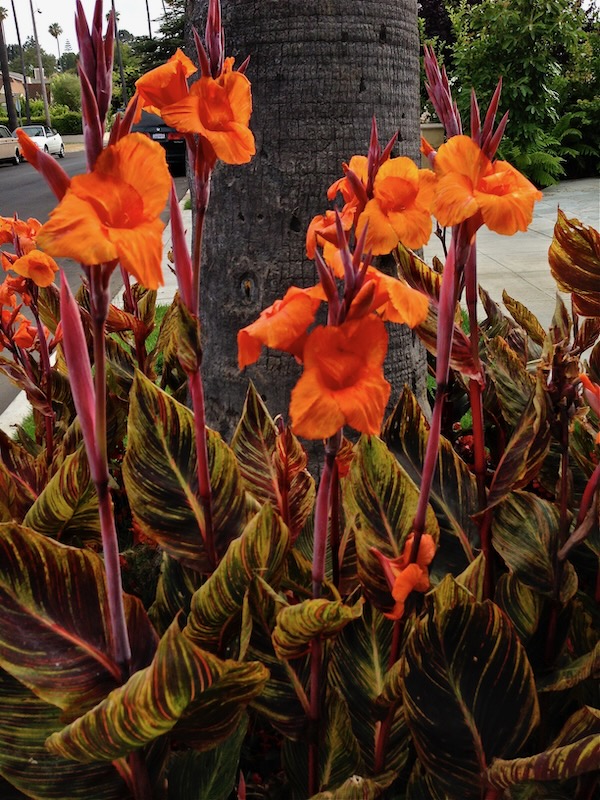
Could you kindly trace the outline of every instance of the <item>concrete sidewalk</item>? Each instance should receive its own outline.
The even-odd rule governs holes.
[[[528,231],[511,237],[503,236],[481,229],[477,238],[479,283],[501,304],[503,290],[522,303],[537,316],[544,328],[549,326],[554,310],[556,299],[556,285],[549,269],[547,255],[559,206],[570,218],[575,217],[587,225],[600,230],[600,178],[591,178],[573,181],[565,181],[544,191],[544,197],[535,207],[533,221]],[[169,224],[164,231],[163,260],[163,272],[165,284],[158,292],[158,304],[170,304],[178,286],[169,257],[172,242]],[[29,411],[29,406],[22,393],[0,416],[0,428],[8,432],[11,426],[20,422]],[[191,240],[192,212],[184,209],[187,194],[180,202],[188,244]],[[429,262],[433,255],[443,256],[441,245],[433,236],[430,243],[425,249],[425,259]]]
[[[544,328],[549,326],[554,312],[557,289],[549,268],[547,256],[559,207],[570,218],[576,218],[585,224],[600,230],[600,177],[561,182],[544,190],[542,200],[535,204],[533,220],[527,232],[508,237],[493,233],[483,227],[477,234],[477,262],[479,283],[497,302],[501,303],[503,290],[527,307],[537,317]],[[433,255],[443,256],[441,245],[435,236],[425,249],[425,260],[429,263]]]

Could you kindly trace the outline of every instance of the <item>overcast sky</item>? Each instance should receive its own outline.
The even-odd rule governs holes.
[[[65,46],[68,40],[73,52],[79,52],[75,33],[74,18],[76,5],[75,0],[32,0],[38,37],[41,47],[48,53],[58,56],[57,41],[48,32],[49,25],[57,22],[63,30],[58,40],[61,54],[65,51]],[[148,21],[146,0],[115,0],[115,8],[119,16],[119,27],[135,35],[148,35]],[[34,34],[29,0],[13,0],[16,11],[21,41]],[[7,44],[18,44],[11,0],[0,0],[0,5],[9,13],[4,24],[5,36]],[[162,15],[162,0],[148,0],[153,35],[158,32],[159,19]],[[89,21],[93,12],[95,0],[81,0]],[[111,0],[103,0],[103,15],[111,9]]]

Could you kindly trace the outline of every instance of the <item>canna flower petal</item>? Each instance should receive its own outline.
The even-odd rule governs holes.
[[[500,161],[490,162],[475,142],[467,136],[456,135],[440,146],[435,159],[435,171],[438,176],[438,183],[433,202],[432,210],[441,226],[452,226],[473,218],[475,227],[485,224],[493,231],[507,235],[526,230],[532,219],[534,203],[542,198],[542,193],[511,165]]]
[[[46,224],[42,226],[37,239],[39,247],[50,255],[69,257],[88,265],[104,263],[119,259],[125,268],[141,283],[148,288],[155,289],[162,284],[162,237],[163,224],[159,218],[168,197],[171,181],[162,147],[141,134],[130,134],[104,150],[97,159],[93,172],[74,177],[69,190]]]
[[[236,164],[247,163],[255,153],[254,137],[248,126],[252,109],[252,103],[250,83],[243,73],[231,71],[226,71],[216,79],[209,77],[201,77],[191,88],[188,96],[179,101],[162,107],[161,114],[164,120],[178,130],[185,133],[197,133],[209,142],[217,158],[228,164]]]
[[[187,98],[189,92],[187,79],[197,71],[197,66],[178,48],[176,53],[164,64],[148,72],[136,81],[136,90],[141,100],[137,110],[137,121],[141,115],[141,109],[161,115],[161,108]]]
[[[284,297],[262,311],[258,319],[238,332],[238,366],[242,369],[258,360],[263,346],[285,351],[301,360],[308,327],[313,323],[320,304],[325,298],[322,287],[318,285],[307,289],[303,289],[293,286],[289,288]]]
[[[320,439],[330,437],[345,424],[367,434],[378,434],[391,388],[383,376],[383,363],[386,354],[388,337],[383,323],[377,316],[371,316],[348,321],[339,326],[318,327],[310,333],[304,347],[304,372],[292,392],[290,408],[293,429],[296,434],[308,439]]]
[[[368,225],[365,249],[370,250],[374,255],[387,254],[401,241],[405,246],[417,249],[427,242],[431,234],[431,208],[436,180],[435,175],[429,170],[419,169],[410,158],[399,157],[385,161],[379,169],[375,178],[373,190],[373,197],[360,215],[357,225],[357,236],[360,236],[367,223]]]
[[[352,226],[354,219],[354,209],[350,206],[346,204],[340,213],[333,210],[326,211],[325,214],[315,216],[311,221],[307,230],[306,241],[306,250],[308,259],[313,259],[315,255],[317,246],[325,246],[332,243],[337,248],[339,245],[337,234],[336,219],[336,213],[340,216],[343,230],[348,231]]]
[[[408,325],[413,328],[422,323],[427,317],[429,302],[426,296],[395,277],[386,275],[373,267],[368,267],[365,280],[374,283],[376,288],[373,296],[372,309],[385,321]],[[354,318],[353,308],[351,305],[348,318]]]
[[[422,534],[416,562],[410,563],[410,558],[415,534],[411,533],[407,538],[404,545],[402,554],[396,558],[389,558],[385,556],[375,548],[371,550],[377,557],[382,567],[395,602],[394,609],[385,615],[390,619],[399,619],[403,616],[406,599],[412,591],[426,592],[430,586],[427,567],[431,564],[436,552],[436,544],[431,534]]]
[[[42,287],[50,286],[54,282],[55,274],[58,270],[58,266],[53,258],[45,253],[37,249],[33,249],[12,263],[11,269],[19,275],[23,277],[31,279],[37,286]]]
[[[345,203],[350,203],[355,206],[358,202],[355,193],[349,180],[346,176],[334,182],[329,188],[327,192],[327,196],[329,200],[334,200],[338,192],[341,193]],[[366,187],[368,179],[368,157],[360,155],[356,155],[351,158],[347,168],[353,172],[358,177],[362,184]]]

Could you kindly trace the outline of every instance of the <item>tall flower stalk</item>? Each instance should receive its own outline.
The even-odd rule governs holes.
[[[175,194],[171,193],[171,205],[175,266],[185,321],[187,344],[180,351],[180,362],[187,376],[194,415],[196,446],[198,493],[203,511],[203,539],[209,561],[214,568],[217,562],[214,538],[212,502],[204,394],[201,376],[202,351],[200,343],[200,291],[203,229],[210,196],[211,175],[218,160],[231,164],[247,163],[255,152],[254,138],[248,126],[252,107],[250,84],[244,73],[247,60],[237,71],[233,71],[233,58],[224,59],[224,38],[219,0],[209,0],[204,45],[195,30],[194,35],[201,77],[190,87],[187,79],[197,71],[196,65],[179,50],[166,64],[144,75],[136,84],[138,108],[157,111],[165,121],[185,135],[193,185],[194,209],[194,235],[191,261],[187,252]]]

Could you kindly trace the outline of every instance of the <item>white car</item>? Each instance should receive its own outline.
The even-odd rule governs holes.
[[[37,146],[40,150],[53,155],[58,155],[59,158],[63,158],[65,154],[64,144],[61,135],[53,128],[42,125],[33,124],[20,127]]]
[[[0,161],[8,161],[13,164],[17,164],[21,161],[20,154],[20,149],[18,139],[12,135],[7,127],[3,125],[0,125]]]

